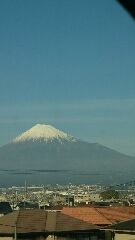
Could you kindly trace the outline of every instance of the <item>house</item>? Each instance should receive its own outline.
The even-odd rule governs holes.
[[[115,240],[132,240],[135,238],[125,238],[125,232],[117,232],[114,226],[123,220],[127,221],[127,219],[135,219],[135,208],[131,207],[117,208],[96,208],[78,207],[74,208],[72,207],[68,207],[60,211],[46,211],[39,209],[21,209],[18,211],[14,211],[0,218],[0,240],[9,240],[16,239],[21,240],[25,239],[40,240],[77,240]],[[128,229],[128,236],[132,237],[131,232],[133,233],[132,229]],[[121,236],[124,238],[117,238]],[[120,235],[117,234],[124,234]]]
[[[100,226],[106,226],[111,225],[118,222],[126,220],[135,218],[135,207],[64,207],[61,212],[69,216],[82,220],[86,222]]]
[[[30,209],[39,208],[39,205],[38,204],[31,201],[22,201],[20,202],[16,205],[14,209],[18,209],[16,210],[21,209]]]
[[[135,240],[135,218],[133,219],[132,219],[120,222],[107,227],[105,230],[106,234],[113,233],[112,236],[113,236],[112,240],[114,239],[117,240]]]
[[[0,217],[13,211],[12,210],[12,209],[9,203],[10,202],[7,202],[3,201],[5,202],[0,202]]]
[[[15,239],[20,239],[45,240],[43,239],[51,240],[55,239],[60,240],[72,239],[73,240],[78,239],[82,239],[89,240],[87,239],[96,240],[105,240],[105,233],[98,228],[100,227],[95,225],[84,221],[67,215],[58,211],[44,211],[40,209],[22,209],[18,211],[15,211],[0,218],[0,239],[10,240]]]

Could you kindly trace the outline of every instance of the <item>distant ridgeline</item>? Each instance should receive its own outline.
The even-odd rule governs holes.
[[[67,183],[71,182],[76,183],[117,183],[130,180],[134,176],[135,162],[135,157],[128,156],[97,143],[90,143],[80,140],[49,125],[38,124],[17,137],[10,143],[1,147],[0,149],[1,177],[2,184],[11,183],[22,183],[26,177],[30,183]]]

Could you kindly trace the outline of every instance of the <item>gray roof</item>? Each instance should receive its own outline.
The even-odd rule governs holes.
[[[9,203],[10,202],[0,202],[0,214],[7,214],[13,211],[12,210],[12,209]]]
[[[129,220],[120,222],[116,224],[111,225],[105,228],[105,229],[117,231],[126,231],[124,232],[130,231],[135,232],[135,219],[131,219]]]

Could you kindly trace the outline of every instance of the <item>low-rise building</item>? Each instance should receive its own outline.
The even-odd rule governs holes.
[[[113,237],[112,240],[135,240],[135,218],[133,219],[132,219],[125,221],[120,222],[107,227],[105,231],[107,237],[107,233],[109,235],[111,233]]]
[[[12,209],[9,203],[10,202],[7,202],[3,201],[5,202],[0,202],[0,217],[2,217],[2,216],[11,212],[12,212]]]
[[[56,240],[68,240],[73,239],[71,240],[82,239],[87,240],[91,239],[92,240],[99,240],[97,239],[105,240],[105,233],[99,229],[99,226],[94,225],[67,215],[57,211],[49,212],[38,209],[25,210],[15,211],[0,218],[0,240],[26,239],[39,240],[45,240],[43,239],[51,240],[55,239]]]
[[[106,226],[126,220],[135,218],[135,207],[65,207],[62,209],[62,213],[63,213],[70,216],[84,221],[93,224],[95,224],[102,227],[102,226]]]

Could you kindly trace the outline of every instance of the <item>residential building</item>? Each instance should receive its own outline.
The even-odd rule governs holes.
[[[115,240],[135,240],[135,218],[133,219],[132,219],[125,221],[120,222],[107,227],[105,233],[106,231],[106,235],[111,233],[109,232],[111,232],[113,237],[112,240],[114,239]]]

